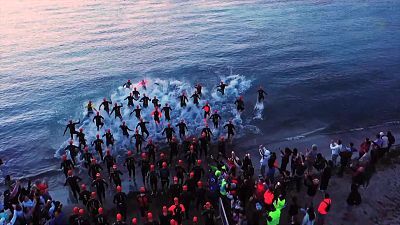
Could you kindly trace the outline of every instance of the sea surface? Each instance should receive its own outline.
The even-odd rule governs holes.
[[[104,97],[123,96],[120,87],[128,78],[137,83],[141,78],[151,82],[156,80],[167,85],[185,85],[189,88],[200,82],[214,99],[221,99],[213,93],[220,80],[230,79],[236,82],[231,88],[226,101],[219,101],[221,109],[239,95],[244,95],[246,110],[241,116],[245,128],[242,134],[250,133],[264,136],[267,141],[289,140],[322,133],[339,133],[343,131],[361,129],[371,126],[397,123],[400,119],[400,0],[362,0],[252,1],[60,1],[12,1],[3,0],[0,4],[0,157],[6,162],[1,168],[2,174],[11,173],[17,177],[45,174],[57,168],[59,160],[55,155],[69,137],[63,135],[65,124],[70,119],[84,119],[84,104],[90,100],[98,102]],[[269,92],[259,120],[253,111],[259,85]],[[166,101],[177,101],[172,94]]]

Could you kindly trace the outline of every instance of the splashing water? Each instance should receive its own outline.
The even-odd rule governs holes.
[[[134,101],[134,106],[128,107],[125,99],[130,93],[135,86],[140,93],[142,98],[143,94],[152,99],[155,95],[160,101],[161,109],[167,102],[172,109],[170,122],[166,121],[163,114],[160,120],[160,124],[156,124],[151,116],[154,109],[153,104],[149,104],[148,108],[142,108],[141,115],[144,120],[150,122],[147,126],[151,139],[158,142],[165,142],[165,137],[162,132],[169,122],[178,135],[178,128],[174,126],[181,120],[185,121],[188,127],[188,131],[186,135],[199,136],[201,131],[210,120],[205,120],[202,106],[208,102],[212,112],[216,109],[222,118],[219,128],[215,129],[211,124],[213,135],[213,140],[217,140],[218,137],[227,133],[222,126],[231,119],[236,129],[235,137],[239,137],[249,132],[257,133],[261,132],[258,128],[249,124],[250,120],[243,121],[241,116],[237,111],[234,102],[238,96],[248,90],[251,86],[252,80],[244,78],[244,76],[232,74],[221,78],[228,85],[225,90],[225,96],[216,91],[216,86],[203,86],[202,94],[198,108],[190,97],[194,90],[194,84],[180,80],[162,80],[157,78],[152,80],[146,80],[144,86],[142,81],[137,84],[133,84],[131,88],[119,87],[111,96],[111,102],[125,105],[121,110],[123,120],[130,129],[135,130],[136,126],[139,121],[135,116],[130,114],[140,101]],[[122,131],[119,126],[123,123],[119,118],[114,119],[114,115],[108,115],[104,110],[100,110],[100,114],[104,117],[104,126],[98,131],[93,119],[93,115],[87,117],[87,110],[82,111],[83,119],[79,127],[84,129],[85,137],[89,146],[95,138],[97,134],[103,135],[107,129],[110,129],[115,139],[114,143],[113,154],[117,152],[122,152],[128,149],[133,149],[133,143],[126,137],[122,135]],[[178,98],[184,91],[189,99],[186,107],[182,109]],[[55,157],[60,157],[63,153],[70,154],[63,149],[68,145],[69,140],[66,140],[55,153]],[[93,103],[97,107],[101,104],[101,100],[98,100]],[[73,143],[78,143],[76,136]],[[130,135],[135,133],[131,130]]]

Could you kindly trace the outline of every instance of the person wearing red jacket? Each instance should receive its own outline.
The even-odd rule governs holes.
[[[273,191],[270,187],[264,194],[264,202],[266,205],[266,209],[269,210],[273,208],[273,205],[274,195]]]
[[[168,210],[171,212],[172,216],[172,218],[176,221],[178,225],[181,225],[182,223],[183,217],[185,212],[185,208],[184,205],[179,203],[179,200],[176,196],[174,199],[174,204],[170,206]]]
[[[327,215],[330,210],[332,201],[328,193],[325,193],[324,199],[321,201],[318,207],[318,217],[317,224],[320,225],[324,225],[326,215]]]

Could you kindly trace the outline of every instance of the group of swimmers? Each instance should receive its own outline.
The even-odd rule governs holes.
[[[211,225],[216,224],[215,208],[218,204],[218,197],[225,187],[220,188],[220,181],[229,175],[230,164],[226,165],[228,157],[226,153],[227,141],[232,141],[235,134],[235,125],[231,119],[222,127],[227,130],[226,136],[219,137],[217,143],[217,151],[213,151],[211,144],[213,133],[207,122],[201,130],[199,138],[187,134],[188,126],[184,120],[171,117],[172,107],[167,103],[162,104],[160,100],[155,96],[151,99],[144,93],[147,89],[145,80],[135,87],[129,79],[123,86],[130,91],[126,98],[128,107],[131,111],[130,115],[134,115],[138,122],[132,130],[124,120],[122,110],[125,104],[113,102],[105,98],[97,109],[91,101],[87,104],[87,115],[96,126],[98,132],[107,126],[101,111],[121,121],[120,130],[122,136],[135,141],[134,148],[126,149],[123,162],[119,163],[117,154],[112,150],[116,142],[111,129],[106,129],[103,135],[97,134],[95,139],[91,143],[87,142],[84,130],[76,127],[82,122],[70,120],[65,129],[64,134],[69,130],[70,138],[69,144],[65,148],[66,154],[62,156],[61,168],[66,178],[65,185],[69,186],[74,199],[79,202],[80,207],[74,209],[69,221],[71,225],[94,224],[111,224],[107,221],[115,221],[114,224],[179,225],[191,219],[191,223]],[[162,131],[167,144],[167,148],[162,148],[162,143],[157,143],[147,126],[150,122],[145,120],[142,110],[146,108],[152,108],[151,116],[156,126],[161,126],[162,119],[166,124]],[[206,102],[202,107],[204,121],[211,121],[215,130],[219,128],[222,118],[217,110],[211,111],[212,103]],[[110,220],[106,219],[106,189],[111,189],[115,191],[113,202],[117,211],[116,217]],[[136,203],[132,207],[127,196],[131,193],[123,191],[122,179],[124,175],[123,171],[127,171],[129,183],[137,187],[136,198]],[[153,214],[150,201],[161,196],[167,196],[167,200],[159,203],[165,205],[158,220]],[[200,100],[205,98],[202,85],[197,84],[191,97],[193,106],[200,107]],[[86,170],[91,181],[85,184],[85,177],[78,176],[75,171],[80,162]],[[245,110],[244,98],[240,95],[234,103],[239,114]],[[182,108],[188,107],[189,99],[184,91],[178,98]],[[216,90],[223,98],[226,89],[230,85],[221,81]],[[260,87],[257,93],[259,102],[264,100],[266,92]],[[133,207],[139,209],[140,215],[128,211]],[[136,172],[137,168],[140,172],[141,180],[137,183]],[[174,120],[178,121],[175,126],[171,124]],[[212,179],[214,187],[209,186]],[[176,133],[174,127],[178,128]]]

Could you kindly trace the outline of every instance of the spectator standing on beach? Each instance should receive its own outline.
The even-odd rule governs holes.
[[[392,134],[391,131],[389,131],[387,132],[388,142],[388,150],[390,150],[390,149],[395,143],[395,138]]]
[[[359,186],[353,183],[352,185],[351,183],[351,191],[347,199],[347,202],[349,206],[351,206],[360,205],[362,200],[361,201],[361,196],[358,190],[358,188]]]
[[[329,212],[331,207],[332,201],[328,193],[325,193],[324,198],[320,203],[318,207],[318,212],[317,225],[324,225],[326,216]]]
[[[327,190],[332,173],[332,170],[333,164],[331,160],[329,160],[326,167],[324,169],[321,175],[320,187],[320,191],[324,192],[325,191]]]
[[[330,146],[331,152],[332,150],[331,155],[331,159],[335,168],[337,165],[337,159],[339,155],[339,153],[342,149],[343,148],[341,140],[339,140],[336,142],[335,143],[332,139]]]
[[[369,138],[366,138],[364,142],[360,145],[359,154],[359,159],[365,154],[369,151],[371,144],[371,140],[370,142]]]
[[[306,152],[306,161],[305,161],[308,173],[312,173],[314,163],[316,159],[318,152],[318,150],[317,145],[313,144],[311,150],[307,149]]]
[[[270,159],[271,152],[268,150],[262,145],[260,145],[259,148],[259,153],[261,157],[260,162],[260,173],[264,178],[265,174],[265,169],[268,163],[269,157]]]
[[[302,222],[302,225],[314,225],[316,218],[316,216],[313,206],[308,207],[310,208],[304,209],[302,207],[301,211],[306,214],[305,215]]]

